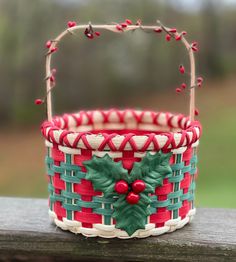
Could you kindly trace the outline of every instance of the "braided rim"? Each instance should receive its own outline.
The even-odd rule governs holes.
[[[135,152],[141,152],[154,150],[157,151],[161,150],[166,151],[186,146],[190,146],[194,143],[198,141],[201,135],[201,124],[197,121],[190,121],[189,118],[181,114],[177,114],[149,111],[141,111],[129,109],[123,110],[112,109],[108,110],[81,111],[73,114],[65,114],[62,116],[55,117],[50,121],[46,121],[42,124],[41,129],[43,136],[51,143],[72,148],[85,149],[103,151],[120,151],[131,150]],[[115,124],[117,130],[127,130],[126,134],[118,134],[118,132],[109,132],[109,128],[112,131]],[[88,129],[85,131],[71,131],[76,128],[78,129]],[[132,130],[142,131],[141,135]],[[164,129],[170,129],[167,131],[157,131]],[[100,133],[92,133],[98,129]],[[145,132],[141,130],[147,130],[147,127],[150,131]]]

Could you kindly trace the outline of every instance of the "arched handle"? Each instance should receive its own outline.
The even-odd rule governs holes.
[[[47,116],[49,121],[53,120],[52,119],[52,111],[51,90],[52,89],[50,80],[51,70],[51,63],[52,51],[56,48],[58,44],[66,35],[71,34],[78,30],[86,30],[86,28],[91,27],[91,24],[87,25],[77,25],[67,29],[57,36],[51,43],[49,51],[46,56],[46,80],[47,102]],[[194,53],[192,47],[182,34],[181,39],[180,39],[185,46],[188,52],[190,61],[190,97],[189,112],[190,120],[194,121],[195,109],[195,89],[196,81],[195,64]],[[171,29],[160,24],[159,26],[147,26],[139,24],[137,25],[128,25],[123,29],[118,29],[116,25],[92,25],[92,29],[99,29],[112,31],[118,33],[135,30],[138,29],[156,31],[160,30],[164,30],[168,34],[171,36],[175,36],[180,34],[177,32],[171,32]]]

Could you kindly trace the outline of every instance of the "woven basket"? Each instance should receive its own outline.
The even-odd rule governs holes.
[[[202,126],[194,118],[194,96],[195,88],[190,88],[190,116],[160,112],[116,109],[106,110],[82,111],[57,117],[52,117],[51,95],[51,83],[47,77],[47,106],[48,120],[42,124],[42,133],[46,140],[47,153],[46,160],[49,194],[49,215],[58,227],[76,233],[80,233],[88,237],[100,236],[106,238],[126,238],[155,236],[181,228],[190,221],[195,213],[194,200],[195,179],[197,174],[197,157],[196,153]],[[190,58],[191,86],[195,86],[195,70],[193,53],[188,42],[183,36],[182,41],[187,48]],[[79,25],[64,31],[52,43],[52,48],[56,47],[59,41],[68,34],[80,29],[86,29],[88,25]],[[116,25],[94,25],[93,29],[105,29],[116,32]],[[46,56],[46,75],[49,76],[51,71],[51,52]],[[124,31],[139,29],[140,25],[128,25]],[[142,29],[151,30],[158,28],[157,26],[142,26]]]

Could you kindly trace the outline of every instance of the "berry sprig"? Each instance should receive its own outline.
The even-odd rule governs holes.
[[[44,98],[43,99],[37,98],[39,99],[35,99],[34,104],[37,105],[41,105],[45,103],[46,99],[47,96],[50,91],[51,93],[51,90],[55,87],[56,83],[56,77],[55,79],[56,70],[54,67],[51,71],[51,74],[44,79],[47,81],[49,80],[50,82],[50,88],[47,92]]]
[[[164,26],[160,21],[157,21],[157,22],[160,26],[158,28],[154,29],[154,32],[159,33],[163,32],[164,31],[166,33],[165,38],[167,42],[171,41],[171,38],[173,38],[177,41],[183,40],[182,39],[182,37],[188,33],[185,31],[181,31],[183,32],[178,33],[176,28],[171,28],[169,29]]]
[[[115,183],[115,188],[114,186],[115,191],[119,194],[126,194],[126,201],[131,205],[137,204],[138,203],[140,199],[140,195],[139,194],[145,190],[146,186],[145,182],[141,180],[136,180],[130,185],[124,180],[120,180]]]

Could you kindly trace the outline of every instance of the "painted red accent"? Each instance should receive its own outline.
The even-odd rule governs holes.
[[[163,31],[161,28],[157,28],[153,30],[155,31],[153,32],[160,33]]]
[[[45,47],[49,49],[51,46],[52,42],[49,40],[48,40],[45,45]]]
[[[132,25],[132,21],[129,19],[127,19],[125,20],[126,24],[131,25]]]
[[[34,105],[40,105],[44,103],[44,100],[40,99],[35,99],[34,103],[36,104]]]
[[[185,73],[185,69],[183,65],[180,65],[179,67],[179,71],[182,75],[183,74]]]
[[[69,28],[71,28],[75,26],[76,26],[76,22],[74,21],[68,21],[67,25],[68,25]]]
[[[166,41],[168,41],[168,43],[171,39],[171,35],[167,34],[166,35],[165,39],[166,37]]]
[[[131,205],[137,204],[139,202],[140,198],[141,197],[137,194],[133,192],[129,192],[129,193],[126,198],[126,201]]]
[[[115,183],[115,188],[114,186],[115,191],[119,194],[126,194],[128,191],[129,187],[128,183],[124,180],[121,180]]]
[[[142,180],[135,180],[132,184],[132,190],[136,193],[138,194],[139,193],[143,192],[145,190],[146,186],[145,182]]]

